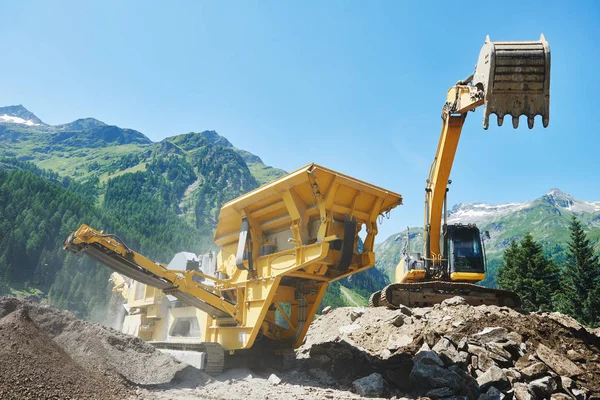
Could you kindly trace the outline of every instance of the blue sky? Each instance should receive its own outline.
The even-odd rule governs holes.
[[[90,115],[112,125],[137,129],[155,141],[174,134],[211,129],[228,138],[234,145],[259,155],[265,163],[291,171],[313,161],[403,194],[405,203],[382,228],[378,241],[406,227],[422,224],[423,188],[441,129],[440,113],[448,87],[471,73],[487,33],[494,40],[532,40],[544,33],[552,49],[551,116],[550,127],[527,129],[525,119],[515,131],[508,120],[501,129],[495,126],[495,116],[488,131],[482,130],[482,111],[469,114],[453,168],[449,203],[470,202],[499,203],[535,199],[554,186],[585,200],[600,200],[599,167],[598,95],[600,86],[600,2],[518,1],[464,3],[453,7],[447,2],[428,3],[395,1],[261,2],[142,2],[105,1],[95,2],[0,1],[0,105],[23,104],[47,123],[59,124]]]

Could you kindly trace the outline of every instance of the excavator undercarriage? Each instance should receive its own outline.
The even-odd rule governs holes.
[[[442,302],[447,299],[457,296],[462,297],[466,303],[474,306],[483,305],[493,305],[504,306],[516,309],[521,308],[521,301],[518,295],[513,292],[505,290],[487,288],[473,284],[456,282],[442,281],[429,281],[431,282],[405,283],[390,284],[380,291],[373,293],[369,300],[369,305],[372,307],[382,306],[393,309],[398,308],[401,304],[410,307],[429,307]]]

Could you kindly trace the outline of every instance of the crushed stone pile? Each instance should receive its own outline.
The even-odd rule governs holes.
[[[109,381],[120,382],[122,386],[141,385],[159,385],[199,376],[201,372],[186,364],[178,362],[172,357],[157,350],[151,345],[136,337],[123,334],[113,329],[97,324],[78,320],[72,313],[54,309],[48,306],[22,300],[12,297],[0,297],[0,321],[9,323],[17,315],[24,316],[19,329],[23,332],[23,337],[27,338],[27,331],[34,332],[37,342],[47,342],[54,353],[59,352],[70,364],[74,363],[85,370],[85,374],[73,379],[74,383],[80,379],[88,380],[92,386],[95,382],[90,378],[86,375],[104,377]],[[3,336],[3,350],[24,345],[18,341],[19,337],[12,334]],[[35,368],[39,361],[34,357],[24,357],[20,365]],[[38,352],[33,344],[29,349],[32,354],[44,354],[43,347]],[[1,380],[10,381],[15,377],[3,372]],[[29,387],[34,387],[38,383],[32,382]],[[89,398],[85,396],[74,396],[74,398]],[[0,359],[1,364],[5,364],[5,359]],[[117,398],[125,398],[122,394]]]
[[[600,338],[597,331],[588,330],[570,317],[557,313],[522,314],[506,307],[488,306],[469,306],[459,296],[432,307],[390,309],[382,308],[338,308],[314,321],[303,344],[297,351],[300,365],[313,376],[328,380],[332,386],[349,387],[355,392],[368,397],[417,397],[421,396],[437,399],[463,398],[484,400],[491,399],[584,399],[600,398]]]
[[[0,361],[1,368],[0,381],[0,399],[36,399],[40,398],[79,399],[94,399],[101,400],[124,399],[131,394],[131,390],[118,378],[101,374],[97,371],[87,370],[77,363],[42,330],[31,320],[27,308],[22,307],[0,319]]]

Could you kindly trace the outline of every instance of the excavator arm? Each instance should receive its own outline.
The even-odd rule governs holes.
[[[499,127],[501,126],[506,115],[511,115],[514,129],[518,127],[520,115],[526,115],[530,130],[534,125],[534,117],[541,114],[543,126],[548,127],[549,118],[550,49],[542,34],[539,41],[507,42],[492,42],[488,36],[481,50],[475,72],[449,89],[442,113],[442,129],[435,156],[426,183],[424,232],[426,236],[424,252],[426,261],[438,263],[443,256],[441,235],[445,232],[445,207],[447,187],[462,129],[468,112],[484,105],[483,125],[486,130],[489,125],[489,117],[492,113],[497,115]]]
[[[481,51],[473,74],[451,87],[448,91],[442,113],[442,129],[435,156],[426,182],[424,220],[424,248],[422,254],[405,251],[396,268],[395,283],[371,295],[370,304],[376,306],[396,307],[400,304],[411,306],[420,306],[436,304],[451,296],[460,295],[470,304],[494,304],[518,308],[521,302],[518,296],[512,292],[485,288],[472,284],[485,278],[485,259],[479,229],[474,225],[447,225],[446,220],[446,204],[449,179],[463,126],[468,112],[484,106],[483,127],[488,130],[490,114],[496,114],[500,127],[506,115],[512,116],[513,128],[518,128],[520,116],[526,115],[529,128],[533,128],[535,115],[541,115],[543,126],[547,128],[549,120],[550,49],[542,34],[540,40],[523,42],[492,42],[488,36]]]

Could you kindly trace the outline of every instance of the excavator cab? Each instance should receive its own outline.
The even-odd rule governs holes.
[[[447,270],[452,281],[479,281],[483,279],[485,271],[485,262],[480,233],[479,229],[473,225],[449,225],[446,227],[444,252],[444,258],[448,261]]]

